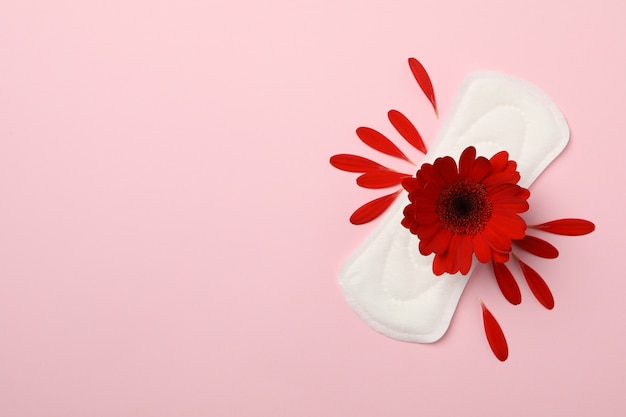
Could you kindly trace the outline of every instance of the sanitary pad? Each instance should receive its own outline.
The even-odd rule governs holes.
[[[339,281],[346,300],[352,308],[367,324],[380,333],[398,340],[425,343],[435,342],[446,332],[461,295],[477,261],[475,260],[468,275],[447,274],[437,277],[432,272],[433,255],[423,257],[418,250],[418,238],[401,225],[403,208],[409,203],[404,191],[385,215],[379,225],[365,241],[345,262],[339,273]],[[477,154],[488,158],[502,150],[508,151],[511,159],[517,162],[521,178],[519,185],[527,188],[565,147],[569,139],[569,130],[564,117],[553,102],[539,89],[525,81],[495,72],[476,72],[468,76],[462,84],[439,134],[422,162],[432,163],[437,157],[449,155],[457,160],[464,149],[471,145],[477,148]]]

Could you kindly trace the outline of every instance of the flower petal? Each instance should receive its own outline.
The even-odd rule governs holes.
[[[431,239],[428,246],[431,252],[439,253],[443,253],[448,249],[452,235],[448,230],[444,229],[439,229],[438,231]]]
[[[492,249],[498,252],[502,252],[507,253],[511,251],[511,247],[510,240],[500,234],[498,231],[491,227],[491,224],[487,224],[481,233],[482,236]]]
[[[487,225],[496,230],[502,236],[509,239],[520,239],[525,236],[526,224],[524,220],[519,215],[510,213],[506,211],[497,211],[495,209]]]
[[[530,227],[554,234],[572,236],[584,235],[592,232],[595,230],[595,226],[592,222],[582,219],[577,219],[569,218],[567,219],[562,219],[531,226]]]
[[[423,188],[420,182],[414,177],[407,177],[409,178],[405,178],[402,182],[402,186],[406,191],[410,193],[415,190],[420,190]]]
[[[455,160],[449,156],[445,156],[436,159],[433,164],[436,172],[439,174],[444,181],[444,183],[452,183],[458,179],[458,175],[457,166]]]
[[[483,321],[486,337],[490,347],[495,356],[501,361],[505,361],[508,357],[508,346],[503,332],[499,324],[491,313],[486,307],[482,300],[481,303],[483,314]]]
[[[528,211],[529,205],[527,201],[522,199],[511,199],[510,201],[500,202],[501,201],[495,202],[492,199],[492,206],[494,210],[502,210],[514,213],[522,213]]]
[[[436,211],[437,205],[437,199],[432,197],[425,191],[421,193],[414,196],[412,201],[415,205],[417,211]]]
[[[543,258],[552,259],[557,258],[559,254],[558,250],[552,245],[548,242],[544,240],[530,235],[526,235],[523,239],[515,240],[514,243],[522,249],[532,254]]]
[[[388,118],[392,124],[404,139],[418,150],[425,154],[428,152],[419,132],[406,116],[397,110],[390,110],[388,113]]]
[[[509,259],[509,252],[503,252],[497,251],[492,249],[491,254],[492,261],[495,262],[502,263],[506,263]]]
[[[493,185],[505,183],[515,184],[521,179],[519,172],[515,171],[510,172],[504,171],[506,172],[500,172],[491,174],[487,176],[482,180],[482,184],[487,188]]]
[[[486,158],[482,157],[478,157],[475,161],[470,174],[468,178],[475,182],[481,182],[486,175],[488,175],[491,168],[489,162]]]
[[[436,115],[438,116],[437,106],[433,87],[429,76],[427,72],[421,63],[417,59],[413,58],[409,58],[409,65],[413,75],[424,93],[431,103]]]
[[[446,261],[446,272],[452,274],[459,272],[460,265],[459,261],[460,255],[460,244],[461,238],[459,234],[452,234],[447,250],[444,254]]]
[[[472,145],[464,150],[459,159],[459,176],[463,178],[468,178],[472,170],[476,157],[476,150]]]
[[[392,171],[375,171],[371,172],[367,172],[358,177],[356,181],[359,186],[372,189],[385,188],[400,185],[405,178],[410,178],[410,175]]]
[[[504,170],[507,165],[509,155],[507,151],[500,151],[492,156],[490,159],[491,167],[491,172],[498,172]]]
[[[363,157],[349,154],[340,154],[330,157],[330,163],[336,168],[344,171],[361,173],[382,170],[389,170],[389,168]]]
[[[515,184],[506,183],[496,184],[489,187],[486,187],[488,191],[491,201],[499,201],[504,199],[515,198],[520,198],[525,199],[524,195],[523,188]]]
[[[550,309],[554,308],[554,300],[551,292],[547,284],[537,272],[519,259],[517,259],[520,265],[522,271],[530,289],[537,299],[545,308]]]
[[[459,270],[461,274],[466,275],[469,271],[471,267],[472,263],[472,257],[473,253],[472,246],[472,236],[465,234],[461,235],[459,244],[458,249],[458,258]]]
[[[440,219],[439,218],[438,214],[434,211],[425,211],[415,210],[414,215],[415,221],[420,224],[422,225],[429,224],[436,222]]]
[[[444,186],[447,183],[445,179],[441,177],[437,171],[432,164],[425,163],[421,167],[416,174],[417,180],[424,186],[431,184],[437,185],[439,188]]]
[[[402,190],[399,190],[394,193],[378,198],[367,203],[362,206],[355,211],[350,218],[350,223],[357,225],[363,224],[372,221],[383,213],[393,202],[399,195]]]
[[[517,305],[521,303],[521,293],[518,285],[512,274],[506,265],[507,264],[496,262],[492,262],[493,271],[498,285],[503,295],[512,305]]]
[[[424,246],[426,246],[427,242],[431,240],[434,235],[442,228],[440,222],[434,222],[426,224],[422,225],[419,225],[419,231],[417,235],[421,242],[420,243],[424,242]],[[421,252],[425,255],[432,253],[432,251],[426,253]]]
[[[491,251],[489,246],[487,242],[483,239],[482,234],[478,233],[473,236],[472,240],[473,250],[479,262],[484,263],[488,262],[491,258]]]
[[[406,160],[411,163],[413,162],[394,144],[385,136],[381,133],[373,129],[366,127],[359,127],[356,131],[358,137],[366,144],[374,149],[391,156]]]
[[[518,196],[521,198],[526,199],[528,199],[530,196],[531,195],[529,190],[525,188],[521,187],[519,188],[521,188],[520,192]]]
[[[446,258],[445,253],[443,254],[436,254],[433,261],[433,272],[436,276],[440,276],[444,273],[446,272]]]

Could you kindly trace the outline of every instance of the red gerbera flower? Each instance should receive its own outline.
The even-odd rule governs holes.
[[[485,263],[490,261],[507,262],[512,248],[511,241],[525,237],[526,223],[518,214],[527,211],[529,207],[527,200],[530,194],[527,189],[516,185],[520,178],[516,163],[510,160],[506,151],[499,152],[490,159],[476,156],[476,149],[470,145],[461,155],[458,166],[453,158],[448,156],[436,159],[433,164],[424,163],[415,177],[405,179],[402,184],[407,191],[410,202],[405,209],[402,224],[419,238],[419,251],[424,255],[435,253],[433,272],[437,275],[460,272],[465,275],[469,272],[474,254],[480,262]]]
[[[424,163],[414,177],[391,169],[367,158],[350,154],[339,154],[331,157],[330,163],[338,169],[362,174],[356,179],[360,187],[375,189],[398,187],[396,191],[373,200],[359,207],[349,219],[354,224],[364,224],[380,216],[399,196],[403,188],[407,190],[410,203],[404,208],[402,225],[419,238],[419,250],[424,256],[434,253],[433,272],[437,275],[469,272],[474,255],[482,263],[490,262],[498,285],[505,298],[513,305],[521,304],[521,293],[516,280],[506,264],[511,255],[518,264],[531,292],[546,309],[554,308],[554,298],[547,284],[537,271],[521,260],[512,245],[535,256],[551,259],[558,257],[558,250],[545,240],[526,234],[527,229],[569,236],[578,236],[591,233],[596,227],[588,220],[567,218],[528,226],[519,214],[528,210],[530,192],[517,184],[520,178],[516,162],[509,159],[509,154],[503,150],[490,158],[476,157],[476,149],[470,146],[461,153],[458,163],[450,156],[438,158],[432,163]],[[508,345],[502,329],[493,315],[481,300],[485,334],[489,345],[495,356],[503,362],[508,356]],[[393,142],[381,133],[368,127],[359,127],[356,135],[366,144],[377,151],[413,163]],[[420,134],[411,122],[400,111],[392,110],[388,112],[389,121],[403,138],[422,153],[428,152]],[[437,114],[437,106],[431,80],[423,66],[412,57],[408,62],[412,73]]]

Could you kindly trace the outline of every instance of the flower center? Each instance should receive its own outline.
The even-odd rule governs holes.
[[[468,234],[473,235],[483,230],[492,213],[492,206],[485,187],[481,184],[473,182],[466,178],[462,178],[453,183],[447,184],[442,189],[437,204],[437,213],[443,227],[452,233],[459,234]]]

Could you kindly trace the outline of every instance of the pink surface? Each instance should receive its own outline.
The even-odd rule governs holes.
[[[624,249],[624,194],[626,34],[624,2],[538,1],[515,2],[385,1],[308,2],[298,1],[30,1],[4,0],[0,18],[0,417],[162,416],[619,416],[626,406],[622,390],[626,365]],[[346,305],[335,279],[340,264],[374,226],[351,227],[346,220],[353,209],[377,194],[356,188],[350,175],[331,169],[327,157],[343,151],[376,157],[357,140],[353,129],[364,124],[391,133],[385,114],[392,107],[406,112],[430,144],[440,124],[412,80],[406,60],[411,55],[423,61],[432,76],[443,118],[462,78],[473,69],[493,69],[522,77],[542,87],[562,109],[573,131],[569,147],[532,187],[530,222],[575,216],[594,220],[598,230],[588,237],[551,239],[562,251],[558,260],[532,263],[550,283],[557,302],[554,311],[543,310],[524,285],[521,306],[508,305],[483,267],[470,282],[447,335],[434,345],[406,344],[386,338],[366,327]],[[494,359],[482,334],[478,297],[483,298],[506,331],[512,353],[505,364]]]

